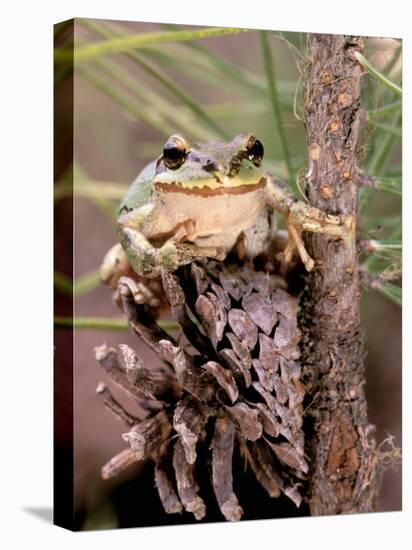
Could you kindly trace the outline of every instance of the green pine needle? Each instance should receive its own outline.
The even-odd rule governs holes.
[[[369,119],[375,120],[376,118],[380,118],[398,111],[402,109],[402,100],[399,100],[383,105],[380,107],[373,109],[369,109],[367,113]]]
[[[287,140],[282,119],[282,112],[280,106],[277,89],[275,69],[270,48],[268,37],[269,33],[264,31],[260,31],[262,55],[265,67],[272,110],[275,124],[279,137],[288,173],[289,185],[294,188],[295,186],[295,180],[293,168]]]
[[[378,286],[377,290],[387,298],[391,301],[397,305],[402,306],[402,288],[395,285],[395,284],[388,282],[384,282]]]
[[[91,291],[100,286],[101,282],[100,281],[100,277],[99,270],[94,270],[84,274],[76,278],[74,282],[74,293],[76,297],[86,294]]]
[[[203,123],[212,130],[215,134],[223,139],[227,139],[226,134],[221,129],[214,119],[210,117],[197,101],[190,96],[184,89],[179,86],[170,78],[166,76],[164,72],[159,70],[152,64],[146,61],[143,56],[133,51],[125,53],[129,58],[154,79],[158,82],[184,106],[185,106]],[[119,37],[119,28],[116,24],[116,30],[115,32],[93,21],[85,20],[83,25],[97,34],[102,37],[110,39],[114,37]],[[111,67],[111,72],[116,74],[119,79],[124,83],[126,78],[124,74],[115,65],[110,65],[106,62],[104,66],[107,70]],[[170,113],[177,109],[175,105],[170,105]],[[135,82],[135,90],[139,89],[141,83]]]
[[[116,330],[123,331],[128,330],[128,322],[123,318],[86,317],[66,317],[56,316],[54,319],[54,326],[61,328],[88,329],[97,330]],[[170,331],[179,330],[180,326],[175,321],[169,320],[161,320],[156,322],[163,330]]]
[[[384,177],[379,178],[374,178],[374,188],[382,191],[400,196],[402,195],[402,178]]]
[[[376,79],[385,85],[389,89],[396,93],[397,95],[402,96],[402,89],[400,86],[393,82],[388,78],[381,72],[361,53],[357,51],[354,55],[361,65]]]
[[[212,37],[230,35],[248,31],[248,29],[230,28],[212,28],[209,27],[200,29],[164,32],[141,33],[118,37],[78,47],[74,51],[74,58],[76,62],[91,60],[105,55],[122,53],[163,43],[171,43],[202,39]],[[64,62],[73,60],[73,49],[56,49],[54,58],[56,62]]]
[[[65,295],[72,296],[73,294],[73,282],[71,278],[60,272],[56,271],[54,273],[54,287],[61,293]]]
[[[402,242],[395,240],[370,240],[369,243],[370,249],[377,252],[394,251],[402,251]]]

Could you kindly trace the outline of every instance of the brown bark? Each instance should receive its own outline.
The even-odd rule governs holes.
[[[314,34],[309,37],[310,56],[305,82],[305,101],[308,150],[308,172],[306,176],[306,194],[311,204],[331,214],[353,215],[353,231],[347,239],[337,241],[325,235],[307,233],[306,244],[316,266],[308,278],[307,288],[302,307],[302,322],[303,332],[302,355],[305,381],[309,395],[307,418],[312,420],[307,431],[306,449],[311,463],[309,490],[309,501],[312,515],[365,512],[375,510],[378,488],[376,447],[374,439],[370,437],[373,427],[368,423],[366,400],[364,390],[364,341],[360,318],[360,299],[355,232],[358,190],[357,185],[357,173],[359,128],[362,119],[361,94],[362,67],[356,62],[353,53],[364,48],[364,39],[339,36]]]

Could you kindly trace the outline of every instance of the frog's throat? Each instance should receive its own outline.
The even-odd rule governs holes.
[[[153,183],[155,190],[165,193],[181,193],[189,195],[195,195],[204,197],[208,197],[222,195],[231,195],[244,194],[264,188],[266,184],[266,180],[263,176],[257,183],[249,183],[231,187],[227,187],[221,186],[214,188],[206,186],[199,187],[195,186],[191,187],[187,187],[178,182],[169,182],[171,183],[157,182]]]

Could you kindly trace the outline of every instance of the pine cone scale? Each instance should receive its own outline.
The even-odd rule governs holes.
[[[202,465],[198,463],[198,447],[211,439],[210,458],[213,488],[219,508],[228,521],[238,521],[244,513],[233,490],[233,453],[240,452],[260,483],[270,496],[277,497],[282,492],[299,507],[302,497],[299,491],[309,467],[304,457],[303,408],[304,387],[300,381],[301,369],[298,362],[300,333],[297,322],[297,300],[284,290],[285,285],[277,275],[255,271],[249,266],[235,267],[216,262],[203,265],[194,263],[173,274],[164,274],[162,280],[165,293],[170,303],[172,316],[178,321],[187,340],[178,344],[168,335],[154,327],[156,323],[142,305],[131,303],[130,295],[124,287],[122,296],[128,296],[125,312],[133,329],[144,338],[172,370],[170,374],[146,368],[134,351],[125,347],[121,348],[126,366],[120,379],[116,370],[114,380],[138,398],[142,396],[153,399],[155,405],[147,418],[136,423],[124,436],[138,460],[149,458],[155,462],[155,479],[160,499],[167,513],[191,512],[199,520],[206,516],[206,506],[199,492],[195,477],[202,474]],[[111,349],[102,362],[103,350],[99,355],[102,366],[110,364],[109,369],[117,369],[116,350]],[[124,468],[131,460],[130,455],[124,455]]]

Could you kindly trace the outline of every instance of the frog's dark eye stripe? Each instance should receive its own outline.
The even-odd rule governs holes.
[[[253,137],[250,140],[247,146],[248,157],[251,162],[258,166],[261,162],[264,154],[264,150],[263,145],[259,140]]]
[[[163,158],[167,168],[175,170],[180,167],[183,163],[185,159],[186,155],[186,149],[185,145],[182,140],[173,139],[169,139],[164,146],[163,153]]]

